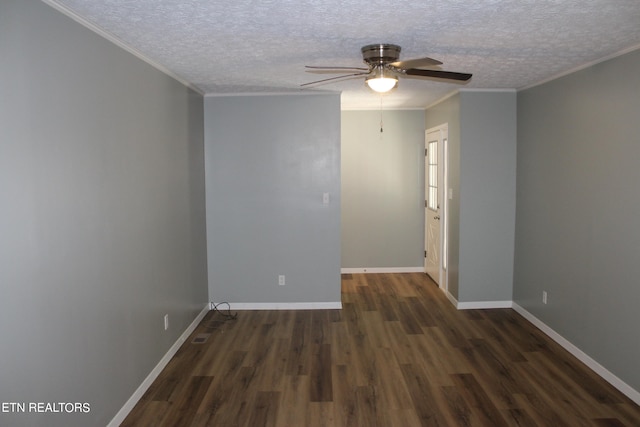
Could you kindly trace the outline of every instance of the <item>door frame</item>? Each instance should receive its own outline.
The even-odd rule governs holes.
[[[429,141],[427,135],[435,132],[439,132],[438,145],[439,157],[438,178],[439,182],[438,191],[438,196],[440,207],[440,215],[439,228],[440,235],[439,256],[439,281],[438,285],[443,291],[448,292],[448,267],[447,269],[448,254],[446,248],[448,248],[448,184],[448,122],[425,130],[425,156]],[[424,249],[425,247],[425,273],[426,271],[426,252],[429,246],[427,239],[427,219],[428,209],[425,204],[424,226],[425,234]],[[426,195],[428,181],[428,172],[426,169],[424,182]]]

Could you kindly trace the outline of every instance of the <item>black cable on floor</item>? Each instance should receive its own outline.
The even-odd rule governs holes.
[[[223,316],[226,320],[233,320],[237,319],[238,313],[236,312],[235,314],[231,314],[230,308],[230,304],[227,302],[222,302],[217,304],[211,303],[212,305],[212,310],[218,313]],[[218,308],[220,305],[225,305],[227,306],[226,313],[222,311]]]

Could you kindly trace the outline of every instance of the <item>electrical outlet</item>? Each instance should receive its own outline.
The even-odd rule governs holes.
[[[279,275],[278,278],[278,283],[280,286],[284,286],[286,283],[285,279],[285,275]]]
[[[548,292],[544,291],[542,293],[542,300],[543,304],[547,304],[547,293]]]
[[[170,315],[166,314],[164,316],[164,330],[168,330],[169,326],[169,316]]]

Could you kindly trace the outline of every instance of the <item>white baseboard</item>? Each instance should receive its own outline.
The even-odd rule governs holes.
[[[453,305],[453,306],[457,308],[458,306],[458,302],[456,298],[447,290],[449,289],[445,290],[444,288],[441,288],[442,290],[445,294],[448,299]]]
[[[634,389],[604,367],[555,331],[539,319],[518,304],[513,302],[512,308],[527,320],[556,342],[600,376],[621,392],[631,399],[640,406],[640,392]]]
[[[230,310],[285,310],[310,310],[333,309],[342,309],[342,304],[339,300],[338,302],[320,302],[298,303],[230,303]]]
[[[512,308],[513,302],[511,301],[480,301],[476,302],[457,302],[456,308],[460,310],[477,309],[491,309],[508,308]]]
[[[124,405],[109,423],[106,427],[118,427],[124,420],[147,390],[183,344],[199,324],[211,308],[208,303],[167,352]]]
[[[488,301],[466,302],[460,302],[447,290],[441,288],[449,300],[453,305],[456,309],[460,310],[479,309],[489,309],[508,308],[512,308],[514,302],[510,301]]]
[[[424,266],[420,266],[418,267],[375,267],[367,268],[369,267],[353,268],[341,268],[341,273],[344,274],[374,273],[407,273],[424,272]]]

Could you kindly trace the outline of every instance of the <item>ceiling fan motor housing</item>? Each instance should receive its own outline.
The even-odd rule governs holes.
[[[393,44],[373,44],[371,45],[367,45],[361,48],[361,51],[363,55],[364,62],[373,66],[383,64],[394,62],[398,60],[400,55],[401,47]]]

